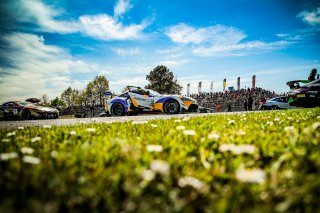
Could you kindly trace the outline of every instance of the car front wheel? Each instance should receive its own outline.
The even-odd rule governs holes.
[[[165,112],[169,114],[178,114],[179,112],[180,106],[179,108],[179,103],[175,100],[169,100],[165,102],[164,105],[164,112]]]
[[[111,108],[111,115],[116,116],[123,116],[125,112],[124,111],[124,107],[123,105],[119,103],[115,103]]]
[[[31,114],[29,110],[24,110],[21,115],[22,119],[25,120],[30,120],[31,116]]]

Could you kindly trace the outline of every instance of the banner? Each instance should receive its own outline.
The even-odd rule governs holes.
[[[201,91],[202,83],[200,80],[198,87],[198,95],[200,96],[201,95]]]
[[[212,80],[210,87],[210,93],[213,93],[213,82]]]
[[[256,75],[253,75],[252,78],[252,89],[254,92],[255,88],[256,80]]]
[[[187,96],[190,96],[190,83],[188,83],[187,86]]]
[[[225,91],[226,87],[226,79],[224,79],[223,82],[223,91]]]
[[[237,90],[240,91],[240,77],[238,77],[237,80]]]

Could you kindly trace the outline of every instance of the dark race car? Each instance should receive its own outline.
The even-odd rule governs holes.
[[[302,107],[313,107],[320,106],[320,94],[319,96],[320,90],[320,79],[310,82],[306,81],[308,80],[300,80],[287,82],[287,84],[290,88],[291,89],[288,93],[288,101],[291,106]],[[303,85],[299,84],[302,83],[307,83]]]
[[[5,119],[3,120],[20,119],[24,120],[37,119],[55,119],[59,117],[59,111],[56,109],[49,107],[36,105],[33,103],[25,101],[10,101],[12,102],[7,102],[1,105],[0,108],[0,118]]]

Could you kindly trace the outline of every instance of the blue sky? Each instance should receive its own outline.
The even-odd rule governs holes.
[[[88,1],[74,0],[14,0],[3,0],[1,4],[0,17],[1,24],[0,57],[0,101],[9,100],[22,100],[28,97],[39,97],[45,93],[51,98],[58,96],[68,86],[78,89],[83,89],[88,81],[92,80],[97,75],[105,75],[110,82],[110,89],[118,93],[127,85],[144,86],[148,83],[144,77],[157,65],[166,65],[177,77],[186,94],[186,84],[191,82],[191,92],[197,92],[197,82],[203,81],[203,91],[210,91],[210,81],[214,81],[214,91],[221,91],[223,78],[227,78],[227,86],[236,86],[236,78],[241,76],[241,87],[251,87],[251,75],[257,75],[257,86],[278,92],[289,91],[285,83],[290,80],[306,79],[312,68],[320,69],[320,3],[315,0],[234,0],[230,1],[214,0],[92,0]]]

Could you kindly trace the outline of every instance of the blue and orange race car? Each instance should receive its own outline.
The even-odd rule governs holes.
[[[139,87],[131,86],[127,86],[128,90],[120,95],[113,98],[107,101],[106,107],[106,111],[112,116],[122,116],[127,114],[130,115],[136,115],[144,111],[158,111],[163,112],[169,114],[177,114],[183,111],[196,112],[198,109],[198,102],[192,98],[179,95],[162,95],[155,91],[148,89],[143,89]]]

